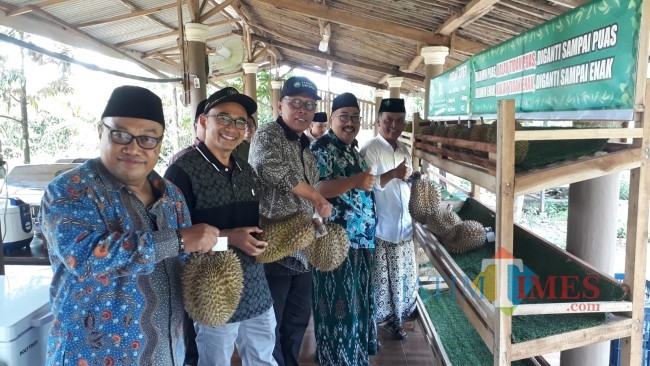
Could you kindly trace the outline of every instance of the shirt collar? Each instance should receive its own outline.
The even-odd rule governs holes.
[[[358,142],[355,138],[351,144],[348,144],[339,139],[335,134],[331,128],[330,128],[327,133],[327,134],[332,136],[331,137],[335,142],[337,144],[341,147],[347,148],[348,147],[354,148],[358,147]]]
[[[400,150],[401,148],[401,143],[398,139],[396,142],[396,147],[394,150],[391,144],[380,134],[377,134],[376,138],[384,145],[394,151]]]
[[[299,135],[288,126],[286,124],[281,116],[278,116],[276,121],[282,128],[286,136],[289,141],[299,141],[301,146],[301,150],[308,148],[311,142],[307,136],[303,133]]]
[[[114,176],[103,164],[101,158],[97,158],[93,161],[93,165],[98,174],[100,178],[104,183],[109,191],[118,191],[128,186]],[[166,186],[163,181],[163,178],[153,170],[148,174],[147,178],[151,185],[153,190],[157,190],[160,196],[163,196],[166,192]]]
[[[218,171],[227,171],[228,167],[222,164],[207,147],[204,142],[200,142],[196,147],[208,161],[210,163],[217,167]],[[242,170],[234,154],[231,153],[230,160],[234,162],[235,166],[241,171]]]

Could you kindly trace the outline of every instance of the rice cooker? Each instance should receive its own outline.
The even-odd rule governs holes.
[[[0,232],[2,236],[3,250],[4,253],[13,250],[28,246],[33,238],[33,223],[29,204],[15,198],[2,198],[0,201]]]

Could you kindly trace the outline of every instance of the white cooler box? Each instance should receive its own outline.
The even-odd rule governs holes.
[[[7,266],[7,276],[0,276],[0,292],[3,296],[0,300],[0,366],[31,366],[44,365],[49,331],[54,316],[50,313],[49,294],[49,288],[51,280],[51,271],[50,267],[12,266]]]

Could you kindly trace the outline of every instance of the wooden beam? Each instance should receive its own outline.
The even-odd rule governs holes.
[[[149,15],[145,15],[145,17],[165,28],[167,28],[171,30],[175,30],[178,29],[174,26],[166,23],[162,20],[158,18],[151,14],[147,14]],[[120,0],[120,2],[121,2],[131,9],[131,11],[136,11],[143,10],[128,0]]]
[[[466,39],[458,36],[455,33],[450,36],[451,37],[450,46],[449,45],[450,50],[457,51],[469,55],[474,55],[490,47],[490,45]]]
[[[140,38],[128,41],[122,42],[116,44],[117,47],[124,47],[149,41],[167,37],[178,35],[178,30],[174,30],[168,32]],[[223,25],[235,22],[237,20],[231,19],[221,20],[216,22],[205,24],[210,27]]]
[[[191,22],[195,23],[199,21],[200,15],[200,9],[199,0],[186,0],[186,3],[190,14],[190,18]]]
[[[200,16],[200,22],[203,22],[220,12],[237,0],[225,0],[217,6],[213,8],[206,13]]]
[[[291,38],[278,32],[260,25],[254,22],[251,22],[248,24],[252,27],[264,32],[268,33],[273,36],[291,43],[292,44],[304,48],[309,48],[313,46],[313,45],[306,43],[302,41]]]
[[[377,89],[381,87],[380,85],[358,78],[334,71],[333,70],[332,76],[336,77],[355,83],[372,87]],[[288,74],[294,69],[292,68],[298,68],[315,72],[320,74],[325,75],[326,71],[312,66],[306,66],[298,63],[287,61],[283,61],[279,64],[291,67],[292,69],[288,71],[285,75],[281,76],[280,79],[284,78]]]
[[[13,16],[25,14],[31,12],[34,6],[41,9],[60,4],[71,0],[49,0],[43,1],[38,3],[27,6],[17,7],[5,13],[8,16]]]
[[[590,1],[591,0],[549,0],[550,3],[559,5],[571,9],[578,7]]]
[[[418,75],[400,72],[396,66],[385,66],[370,64],[344,58],[330,54],[328,54],[313,50],[299,47],[292,45],[272,40],[264,37],[253,35],[253,39],[279,48],[284,49],[320,59],[327,60],[354,67],[400,76],[419,81],[424,81],[423,77]]]
[[[78,29],[74,26],[56,17],[37,7],[32,7],[32,12],[43,18],[44,18],[58,25],[67,29],[72,33],[93,43],[104,48],[107,48],[134,62],[144,69],[157,76],[165,79],[167,76],[159,71],[143,62],[140,58],[131,55],[106,42],[98,39]]]
[[[175,7],[177,3],[173,3],[149,9],[144,9],[130,12],[126,14],[98,20],[83,23],[75,24],[76,28],[84,28],[99,25],[111,23],[127,19],[141,16],[145,16],[150,14]]]
[[[286,10],[299,13],[305,16],[310,17],[318,18],[332,22],[346,25],[378,33],[391,35],[410,40],[414,40],[433,45],[442,46],[448,46],[450,41],[448,37],[439,35],[435,35],[431,32],[413,28],[397,23],[368,18],[363,16],[313,3],[297,0],[256,0],[259,2],[274,6],[282,10]]]
[[[451,34],[464,25],[488,13],[499,0],[473,0],[465,6],[460,12],[455,14],[450,17],[437,29],[436,33],[444,35],[449,35]]]

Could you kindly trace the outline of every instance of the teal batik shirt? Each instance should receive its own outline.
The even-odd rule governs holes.
[[[357,189],[353,189],[333,199],[328,199],[333,206],[331,221],[345,228],[350,240],[350,248],[355,249],[363,249],[374,248],[374,242],[376,222],[375,206],[373,193]],[[311,144],[311,149],[316,158],[321,181],[350,177],[365,171],[368,167],[356,148],[356,139],[353,144],[349,145],[338,139],[331,130],[326,134]]]
[[[184,353],[182,320],[183,310],[180,280],[179,245],[175,230],[191,225],[189,213],[180,190],[154,172],[149,174],[148,179],[157,195],[156,202],[146,207],[129,188],[112,176],[99,160],[95,159],[57,177],[49,184],[42,201],[40,216],[43,234],[47,240],[50,259],[54,274],[51,286],[51,308],[54,318],[49,337],[47,353],[47,365],[182,365]]]

